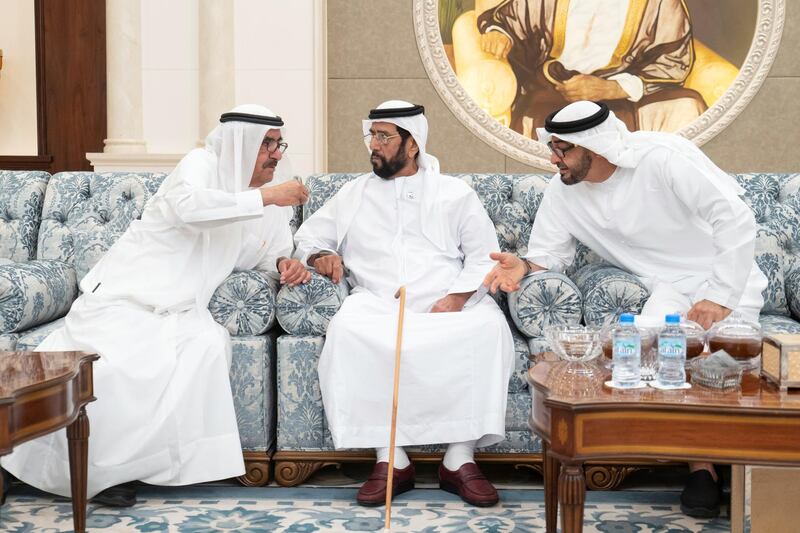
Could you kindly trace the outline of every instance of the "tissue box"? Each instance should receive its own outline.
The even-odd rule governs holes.
[[[781,391],[785,391],[791,388],[800,388],[800,334],[774,334],[763,337],[761,374],[768,380],[778,385]]]

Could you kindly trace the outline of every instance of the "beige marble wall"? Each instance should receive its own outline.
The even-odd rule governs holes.
[[[369,168],[368,156],[361,139],[361,121],[375,105],[389,98],[402,98],[425,106],[430,126],[428,150],[439,158],[444,172],[518,172],[539,171],[516,161],[491,148],[467,130],[442,102],[426,75],[417,50],[413,28],[411,0],[328,0],[328,89],[328,171],[363,171]],[[761,171],[800,172],[800,126],[800,61],[795,53],[800,47],[800,2],[786,1],[786,22],[780,50],[773,66],[759,93],[739,116],[723,132],[702,147],[722,169],[734,172]]]

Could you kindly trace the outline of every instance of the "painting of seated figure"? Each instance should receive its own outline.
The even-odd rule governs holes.
[[[734,84],[751,55],[764,66],[764,40],[756,38],[764,23],[773,25],[770,43],[779,40],[782,9],[774,9],[774,0],[727,0],[723,2],[708,0],[437,0],[436,12],[442,52],[432,56],[446,58],[446,65],[472,103],[503,127],[534,141],[536,127],[542,127],[549,113],[575,100],[604,101],[631,130],[678,132],[691,137],[693,132],[686,129],[713,108]],[[417,31],[418,46],[430,75],[437,62],[424,59],[433,42],[429,33]],[[444,85],[433,84],[442,92],[441,87],[453,87],[444,79]],[[418,0],[418,4],[431,5],[431,1]],[[420,36],[428,36],[428,43],[421,42]]]

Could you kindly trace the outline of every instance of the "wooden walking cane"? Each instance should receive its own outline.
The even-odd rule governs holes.
[[[384,533],[390,532],[391,514],[391,507],[393,487],[393,476],[395,452],[396,428],[399,390],[400,362],[406,291],[405,287],[401,287],[394,296],[400,299],[395,358],[393,395],[389,450],[388,472],[385,505],[385,518]]]

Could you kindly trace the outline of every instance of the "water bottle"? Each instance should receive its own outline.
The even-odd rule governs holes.
[[[636,387],[640,384],[641,374],[640,362],[641,358],[641,340],[639,330],[634,324],[634,315],[625,313],[620,316],[619,325],[612,334],[612,382],[615,387],[622,388]]]
[[[670,314],[665,317],[666,324],[659,334],[658,339],[658,359],[656,380],[659,385],[665,387],[679,387],[685,383],[686,379],[685,369],[686,353],[686,334],[680,326],[680,314]]]

